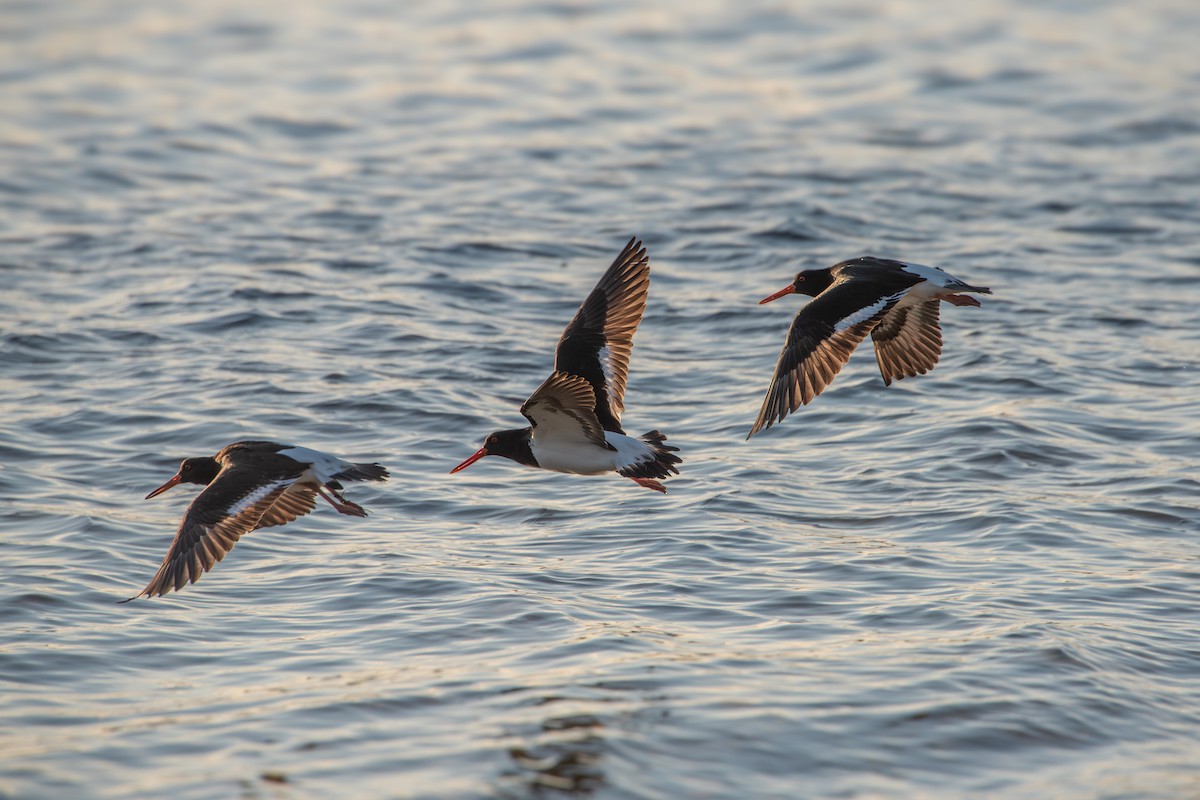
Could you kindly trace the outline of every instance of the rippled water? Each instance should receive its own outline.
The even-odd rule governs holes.
[[[634,4],[556,2],[239,4],[212,2],[7,3],[0,35],[0,569],[0,796],[16,798],[412,798],[1183,797],[1200,795],[1200,470],[1200,202],[1200,13],[1193,2]],[[517,406],[547,374],[558,333],[626,237],[645,238],[655,275],[632,366],[626,422],[633,432],[662,428],[686,460],[664,497],[621,479],[540,474],[494,458],[447,476],[492,428],[522,425]],[[884,388],[867,344],[821,399],[750,442],[745,441],[796,303],[755,304],[797,271],[865,253],[935,264],[997,292],[979,309],[945,308],[945,355],[934,373]],[[188,456],[246,437],[273,438],[389,465],[393,481],[350,490],[374,514],[358,521],[322,508],[296,525],[253,533],[202,582],[173,597],[117,606],[151,577],[193,492],[141,500]]]

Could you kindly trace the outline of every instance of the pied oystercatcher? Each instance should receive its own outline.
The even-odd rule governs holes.
[[[585,300],[560,338],[555,355],[554,371],[521,406],[521,413],[530,421],[530,427],[492,432],[478,451],[450,471],[452,475],[488,455],[502,456],[526,465],[560,472],[591,475],[615,471],[650,489],[666,493],[660,480],[678,472],[677,448],[665,444],[666,436],[655,430],[636,438],[625,435],[620,423],[632,342],[646,304],[650,278],[649,258],[641,242],[632,237]]]
[[[991,294],[990,288],[970,286],[936,267],[866,256],[838,263],[831,268],[800,271],[790,285],[760,301],[761,305],[795,292],[816,297],[796,314],[757,419],[747,438],[813,400],[831,382],[868,332],[873,336],[876,357],[885,385],[895,380],[926,373],[936,365],[942,346],[939,312],[940,301],[962,306],[980,306],[979,300],[961,292]]]

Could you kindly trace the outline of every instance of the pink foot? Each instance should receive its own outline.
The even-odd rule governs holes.
[[[335,508],[339,513],[359,517],[368,517],[366,510],[361,506],[351,501],[347,501],[340,505],[336,505]]]
[[[657,480],[646,478],[631,478],[637,483],[642,486],[665,494],[666,490],[662,483]]]
[[[336,510],[340,513],[353,516],[362,517],[367,517],[367,512],[363,507],[353,502],[346,500],[335,491],[326,487],[318,487],[317,492],[324,499]]]

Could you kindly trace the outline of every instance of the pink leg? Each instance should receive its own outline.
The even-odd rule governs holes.
[[[317,487],[317,493],[334,507],[339,513],[361,517],[367,517],[367,512],[360,505],[346,500],[338,495],[333,489],[328,489],[334,496],[330,496],[327,491],[327,487]]]
[[[665,494],[666,490],[662,483],[657,480],[646,478],[631,478],[637,483],[642,486]]]
[[[951,294],[949,295],[943,295],[941,299],[954,305],[959,306],[972,306],[977,307],[981,306],[981,302],[972,296],[966,295]]]

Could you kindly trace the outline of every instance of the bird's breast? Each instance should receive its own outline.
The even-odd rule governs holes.
[[[569,444],[562,444],[555,442],[540,444],[535,442],[531,448],[539,467],[550,470],[567,473],[590,475],[613,471],[616,467],[614,451],[599,447],[593,444],[573,442]]]

